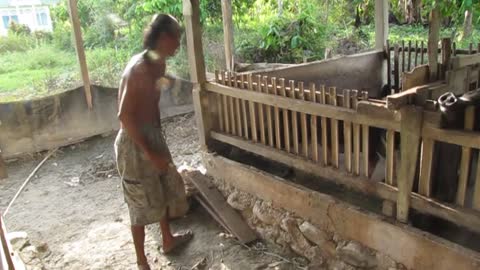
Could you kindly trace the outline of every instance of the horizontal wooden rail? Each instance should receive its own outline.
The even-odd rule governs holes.
[[[364,177],[359,176],[357,177],[345,172],[335,169],[331,167],[321,166],[317,163],[311,162],[305,158],[288,153],[260,144],[251,142],[235,136],[227,135],[211,131],[211,138],[216,140],[281,163],[313,174],[323,179],[346,187],[353,190],[382,199],[396,202],[399,189],[380,182],[374,182]],[[438,202],[415,193],[411,193],[411,207],[423,213],[433,215],[467,228],[475,232],[480,233],[480,213],[474,210],[464,208]]]
[[[422,129],[422,137],[432,139],[436,141],[462,146],[472,148],[480,149],[480,132],[460,130],[454,130],[442,129],[437,127],[429,126],[424,126]]]
[[[395,118],[393,113],[382,106],[371,106],[366,104],[362,106],[359,103],[359,112],[350,109],[315,103],[308,101],[300,100],[258,92],[241,90],[236,88],[226,86],[216,83],[207,83],[205,86],[207,91],[262,104],[307,114],[331,118],[337,120],[347,120],[359,124],[363,124],[381,128],[400,131],[400,122]],[[360,112],[362,110],[368,111],[368,114]]]
[[[453,70],[454,69],[460,69],[460,68],[480,63],[480,52],[479,54],[471,55],[458,55],[454,57],[452,57],[451,61]]]

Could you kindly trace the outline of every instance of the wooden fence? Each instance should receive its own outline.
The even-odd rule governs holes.
[[[369,99],[367,94],[350,89],[342,90],[333,87],[319,86],[312,84],[306,86],[301,82],[287,81],[283,79],[225,72],[216,72],[215,82],[206,83],[205,89],[208,94],[209,105],[207,109],[211,124],[210,138],[314,174],[325,179],[396,204],[397,219],[406,223],[410,206],[421,212],[440,217],[480,233],[480,213],[461,204],[451,205],[431,198],[430,190],[434,181],[431,177],[434,141],[440,141],[460,145],[466,149],[480,149],[480,133],[445,130],[440,128],[440,113],[416,106],[403,106],[397,113],[388,109],[385,101]],[[369,178],[370,173],[369,160],[370,127],[381,129],[386,133],[386,161],[384,181],[377,182]],[[418,192],[412,192],[417,168],[421,170]],[[396,154],[396,133],[400,133],[400,156]],[[480,186],[474,200],[480,204]],[[478,169],[476,182],[480,182]]]
[[[421,42],[417,41],[414,42],[410,41],[407,42],[403,40],[399,43],[392,45],[390,41],[387,41],[387,62],[388,82],[387,82],[392,94],[400,92],[402,88],[402,73],[411,71],[417,67],[428,64],[428,57],[426,43],[422,41]],[[468,49],[458,49],[456,43],[449,43],[450,50],[448,52],[441,46],[438,50],[439,59],[444,58],[447,54],[452,56],[463,55],[470,55],[480,52],[480,43],[476,44],[470,43]]]

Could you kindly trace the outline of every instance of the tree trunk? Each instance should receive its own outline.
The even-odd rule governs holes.
[[[406,5],[407,19],[407,23],[410,24],[418,22],[421,20],[421,0],[407,0]]]
[[[277,0],[278,10],[278,16],[281,16],[283,12],[283,0]]]
[[[407,14],[407,1],[409,0],[399,0],[398,2],[399,8],[401,12],[400,18],[401,17],[402,19],[400,20],[407,21],[408,21]]]
[[[441,18],[440,11],[437,5],[430,13],[429,26],[428,50],[428,61],[430,73],[430,81],[436,81],[438,78],[438,46],[440,30]]]
[[[463,32],[462,39],[464,39],[470,37],[472,32],[472,23],[473,15],[472,8],[469,9],[465,11],[465,12],[463,28]]]

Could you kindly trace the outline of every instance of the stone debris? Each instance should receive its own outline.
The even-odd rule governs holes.
[[[19,255],[19,257],[28,270],[45,270],[44,264],[42,260],[49,255],[50,255],[50,251],[46,243],[41,244],[37,246],[32,245],[30,241],[26,232],[12,232],[7,234],[7,238],[12,246],[14,252]]]
[[[327,269],[330,270],[356,270],[356,268],[340,260],[335,260],[331,262],[330,263]]]
[[[254,204],[253,209],[253,215],[257,218],[262,222],[270,225],[277,224],[282,220],[283,215],[279,210],[275,209],[271,206],[271,204],[264,202],[258,201]]]
[[[375,252],[354,241],[348,241],[335,232],[333,227],[318,227],[282,209],[274,207],[271,203],[258,199],[247,193],[238,190],[221,180],[215,179],[216,185],[227,198],[228,204],[241,212],[244,217],[248,222],[262,238],[281,247],[284,253],[288,253],[292,251],[308,261],[300,265],[308,265],[305,269],[351,270],[364,269],[387,270],[404,270],[403,266],[384,254]],[[275,264],[262,269],[285,269],[279,268]]]
[[[10,242],[14,250],[20,250],[29,245],[30,245],[30,243],[28,239],[28,235],[26,232],[20,231],[22,232],[14,232],[8,233],[6,237]]]
[[[227,199],[227,203],[232,207],[235,209],[242,211],[253,207],[254,200],[253,197],[243,192],[235,191],[229,195]]]
[[[338,257],[343,261],[353,266],[361,268],[372,268],[377,266],[377,261],[375,255],[365,247],[356,242],[351,241],[344,247],[340,248],[337,252]]]
[[[334,257],[336,254],[336,248],[334,243],[330,239],[332,238],[324,231],[319,229],[309,222],[305,221],[299,227],[300,230],[305,237],[310,241],[320,247],[324,256],[329,257]]]
[[[313,251],[313,247],[307,240],[303,235],[298,227],[297,222],[294,218],[287,217],[282,220],[281,225],[282,229],[290,234],[292,238],[291,247],[293,251],[308,258],[311,262],[318,255]]]

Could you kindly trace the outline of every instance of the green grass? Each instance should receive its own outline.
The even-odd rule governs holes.
[[[0,102],[36,98],[70,89],[81,84],[75,51],[64,51],[47,44],[32,43],[26,44],[23,37],[14,36],[11,41],[0,37]],[[113,87],[117,87],[122,72],[128,60],[135,53],[127,49],[105,48],[87,50],[86,55],[90,78],[92,83]],[[204,52],[207,70],[212,72],[216,69],[224,69],[223,32],[221,26],[214,26],[210,25],[204,29],[203,38]],[[355,29],[352,27],[334,27],[328,28],[327,36],[332,37],[324,43],[334,48],[340,39],[349,39],[358,44],[360,48],[372,48],[374,43],[374,24]],[[429,29],[422,26],[408,26],[391,26],[389,37],[391,44],[402,41],[427,41]],[[189,68],[185,44],[174,58],[169,60],[167,72],[188,79]],[[454,37],[458,48],[468,48],[469,42],[476,44],[480,42],[480,29],[475,29],[471,37],[462,41],[457,39],[462,34],[451,29],[443,29],[440,37]],[[236,28],[235,43],[238,49],[242,43],[250,39],[258,39],[256,32],[248,27]],[[242,61],[248,61],[252,59],[242,59],[241,55],[235,56]]]
[[[75,80],[75,54],[59,51],[49,46],[43,46],[23,52],[9,52],[5,53],[0,56],[0,101],[2,102],[20,99],[40,97],[57,91]]]

